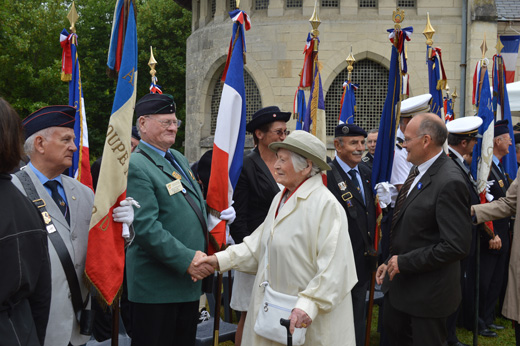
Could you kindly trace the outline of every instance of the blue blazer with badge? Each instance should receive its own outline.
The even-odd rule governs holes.
[[[175,180],[174,176],[183,176],[166,159],[145,144],[141,143],[136,147],[150,157],[152,161],[137,150],[131,155],[128,178],[127,195],[137,200],[141,204],[141,209],[136,209],[134,222],[135,238],[127,250],[126,267],[129,300],[133,302],[154,304],[165,303],[192,302],[199,299],[201,294],[201,281],[194,283],[186,272],[197,250],[205,251],[205,237],[198,217],[181,192],[168,191],[167,184]],[[205,202],[200,188],[191,171],[187,160],[180,152],[170,149],[170,151],[191,182],[186,182],[184,176],[181,180],[183,186],[201,210],[203,217],[206,217]]]

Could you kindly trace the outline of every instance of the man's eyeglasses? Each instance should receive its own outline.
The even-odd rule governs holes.
[[[283,135],[288,136],[290,133],[290,131],[286,130],[271,130],[269,131],[278,135],[278,136],[282,136]]]
[[[403,141],[403,144],[406,144],[410,142],[415,139],[424,137],[425,135],[426,134],[422,134],[415,137],[409,138],[407,138],[405,137]]]
[[[167,128],[169,128],[172,124],[176,126],[177,128],[181,126],[182,122],[181,120],[160,120],[153,117],[147,116],[145,116],[152,119],[156,121],[161,124],[162,127],[166,129]]]

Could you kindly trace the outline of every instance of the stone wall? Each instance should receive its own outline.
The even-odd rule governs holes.
[[[309,20],[314,7],[314,0],[303,0],[303,8],[285,9],[283,0],[270,0],[269,10],[257,11],[252,10],[252,0],[242,0],[240,7],[251,16],[252,28],[246,32],[247,60],[245,67],[255,81],[260,91],[263,106],[276,105],[287,111],[293,110],[293,99],[299,80],[298,76],[303,64],[303,50],[308,32],[312,29]],[[225,9],[227,2],[223,0],[216,0],[216,15],[211,19],[211,0],[196,0],[193,4],[193,32],[187,43],[187,94],[186,155],[191,162],[196,161],[211,144],[210,127],[210,95],[216,82],[216,73],[225,62],[230,38],[232,25]],[[357,8],[358,0],[340,0],[339,8],[320,9],[319,16],[322,22],[319,28],[321,40],[319,58],[323,66],[321,73],[325,94],[334,79],[347,65],[345,60],[351,49],[357,61],[368,57],[388,68],[391,50],[387,29],[393,28],[392,13],[396,4],[396,0],[379,0],[379,7],[375,9]],[[441,47],[444,66],[451,91],[456,87],[460,96],[461,17],[462,0],[417,0],[417,8],[405,10],[404,27],[413,25],[414,31],[411,41],[407,43],[408,62],[411,96],[428,92],[428,81],[425,60],[425,39],[422,33],[426,24],[426,16],[429,11],[431,23],[436,32],[433,38],[435,47]],[[496,22],[490,22],[486,14],[475,15],[485,4],[470,0],[468,6],[468,59],[467,72],[466,115],[471,114],[471,79],[477,58],[481,57],[480,46],[485,32],[490,51],[486,55],[490,60],[494,52],[497,30]],[[458,117],[460,99],[458,99],[455,110]],[[292,130],[295,125],[292,119],[288,127]]]

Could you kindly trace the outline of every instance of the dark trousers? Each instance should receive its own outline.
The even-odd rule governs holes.
[[[446,318],[426,318],[413,316],[394,308],[391,304],[389,298],[390,292],[387,292],[384,299],[384,324],[391,346],[439,346],[445,344],[447,335],[446,328]]]
[[[505,276],[508,257],[507,252],[503,252],[499,254],[485,252],[481,254],[480,290],[479,299],[479,317],[483,322],[484,326],[480,323],[479,329],[492,324],[495,318],[495,308],[500,295],[500,291],[502,287]]]
[[[367,282],[360,284],[359,283],[355,285],[351,292],[353,309],[354,322],[356,342],[356,346],[365,346],[366,316],[367,307],[366,300],[367,292],[369,285],[370,281]]]
[[[198,310],[199,300],[193,302],[179,303],[151,304],[147,304],[130,302],[132,323],[132,346],[194,346],[195,342],[197,326],[199,314]]]
[[[520,324],[517,323],[519,322],[513,321],[513,323],[515,326],[515,330],[516,346],[520,346]]]

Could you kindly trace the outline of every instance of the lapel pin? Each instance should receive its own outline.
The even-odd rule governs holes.
[[[417,185],[418,190],[420,190],[422,188],[422,184],[420,181]]]
[[[73,198],[71,199],[76,200],[76,197],[74,196],[71,197]]]

